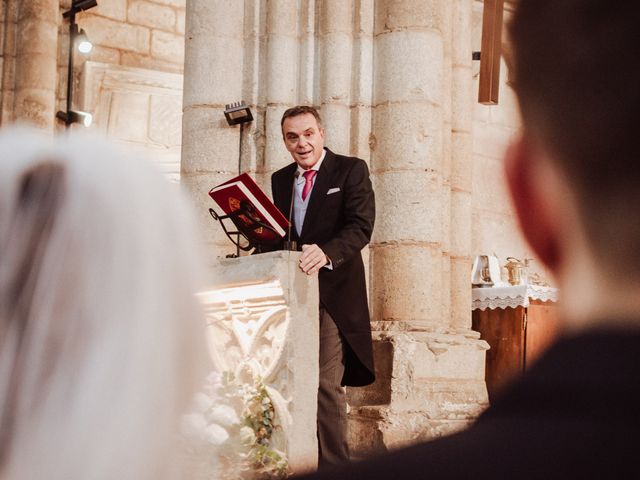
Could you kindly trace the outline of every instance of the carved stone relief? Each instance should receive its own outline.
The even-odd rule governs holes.
[[[208,328],[208,341],[211,357],[216,369],[221,372],[231,372],[243,381],[249,383],[255,378],[261,378],[266,386],[275,408],[283,434],[273,438],[277,442],[285,442],[292,423],[291,403],[293,375],[288,363],[289,355],[286,341],[290,322],[289,313],[280,281],[276,281],[218,289],[201,294],[204,305]],[[282,444],[278,448],[286,451],[286,445]]]

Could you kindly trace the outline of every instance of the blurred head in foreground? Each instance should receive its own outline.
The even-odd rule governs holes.
[[[204,322],[194,294],[200,285],[198,247],[190,211],[176,187],[167,183],[156,169],[139,158],[131,157],[98,138],[49,138],[19,130],[0,130],[0,477],[19,479],[165,479],[172,465],[172,440],[177,423],[202,374]]]
[[[554,272],[563,297],[562,305],[569,328],[579,329],[603,318],[618,318],[620,323],[625,323],[640,311],[640,296],[636,294],[640,286],[640,216],[636,213],[640,200],[640,173],[637,141],[640,136],[640,87],[640,69],[637,33],[640,22],[640,1],[622,0],[612,5],[602,0],[522,0],[517,3],[510,27],[510,42],[513,55],[510,75],[519,101],[523,122],[523,134],[512,143],[507,155],[507,174],[510,188],[523,232],[539,258]]]
[[[537,256],[554,274],[561,295],[559,320],[567,329],[539,359],[526,365],[526,372],[493,399],[491,405],[465,430],[330,472],[312,477],[308,480],[385,480],[389,478],[492,479],[639,478],[640,471],[634,439],[640,425],[636,409],[640,399],[640,365],[636,359],[640,338],[640,185],[637,142],[640,135],[640,43],[636,40],[640,19],[640,3],[636,0],[519,0],[511,3],[514,11],[510,24],[511,78],[520,105],[523,129],[508,148],[505,161],[507,181],[522,230]],[[536,314],[541,333],[554,319]]]

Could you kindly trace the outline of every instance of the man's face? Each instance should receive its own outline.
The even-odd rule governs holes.
[[[310,113],[306,113],[297,116],[286,118],[282,127],[285,146],[290,153],[295,162],[302,168],[306,170],[314,166],[320,158],[322,154],[324,146],[324,130],[318,124],[314,116]]]

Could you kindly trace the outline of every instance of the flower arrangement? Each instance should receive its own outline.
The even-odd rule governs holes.
[[[250,427],[254,436],[250,441],[249,459],[252,467],[259,478],[283,478],[287,476],[288,463],[284,453],[272,447],[272,436],[278,427],[275,423],[275,409],[272,401],[262,380],[258,379],[251,393],[246,397],[247,401],[244,419],[245,426]]]
[[[222,374],[213,372],[207,378],[202,391],[195,396],[191,413],[184,416],[182,428],[191,471],[190,478],[205,480],[218,478],[243,480],[285,478],[288,473],[288,463],[285,454],[273,446],[273,436],[280,427],[276,422],[276,410],[262,379],[251,376],[252,382],[241,381],[229,371]]]

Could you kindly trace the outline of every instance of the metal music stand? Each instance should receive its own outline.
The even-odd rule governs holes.
[[[213,208],[209,208],[209,212],[213,219],[219,222],[223,230],[229,239],[238,249],[238,254],[229,256],[239,256],[239,250],[248,251],[255,249],[255,253],[261,253],[265,243],[260,241],[256,232],[259,228],[263,228],[273,233],[277,240],[280,236],[271,226],[260,221],[253,216],[251,204],[244,200],[240,202],[240,208],[226,215],[219,215]],[[233,230],[224,223],[226,219],[231,221],[236,230]]]

